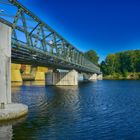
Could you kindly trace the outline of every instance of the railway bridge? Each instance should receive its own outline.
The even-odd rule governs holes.
[[[7,1],[0,1],[0,66],[0,87],[1,91],[0,96],[0,103],[6,104],[11,103],[11,86],[10,71],[11,63],[31,65],[37,66],[48,67],[49,71],[46,74],[46,83],[49,85],[78,85],[78,73],[82,74],[85,79],[89,80],[96,79],[98,76],[101,80],[101,73],[100,68],[87,59],[84,54],[48,25],[24,6],[16,0],[9,0]]]

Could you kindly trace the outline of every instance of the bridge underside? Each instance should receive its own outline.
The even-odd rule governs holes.
[[[76,64],[68,61],[67,60],[56,56],[52,54],[52,55],[46,52],[43,52],[43,51],[32,48],[30,48],[27,46],[23,44],[21,48],[21,46],[19,47],[18,41],[16,42],[11,46],[13,46],[12,49],[12,63],[25,64],[33,65],[38,66],[48,67],[56,69],[63,69],[70,70],[74,69],[80,72],[94,73],[92,71],[87,68],[81,65]]]

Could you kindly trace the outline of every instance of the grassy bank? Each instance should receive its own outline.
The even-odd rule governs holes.
[[[122,79],[126,80],[124,79],[129,80],[140,80],[140,72],[136,73],[125,73],[123,74],[115,73],[111,75],[104,75],[103,79],[104,77],[104,79],[113,80],[118,80],[116,79],[124,80]]]

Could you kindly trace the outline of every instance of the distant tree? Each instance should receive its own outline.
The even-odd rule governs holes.
[[[136,53],[136,64],[135,62],[136,68],[136,72],[140,72],[140,50],[135,51]]]
[[[88,50],[90,51],[85,52],[85,55],[87,58],[88,59],[93,63],[97,65],[98,65],[99,57],[97,53],[95,52],[97,51],[92,50]]]
[[[118,62],[117,57],[115,54],[111,54],[107,56],[105,61],[107,68],[107,74],[112,74],[116,72],[117,68],[117,60]]]
[[[140,50],[134,50],[130,51],[127,51],[121,52],[114,54],[110,54],[106,57],[105,62],[104,60],[101,64],[101,68],[102,72],[106,75],[108,75],[116,73],[123,74],[123,75],[127,73],[128,72],[140,72]]]
[[[105,61],[102,61],[100,65],[101,70],[104,75],[108,74],[107,73],[107,66]]]

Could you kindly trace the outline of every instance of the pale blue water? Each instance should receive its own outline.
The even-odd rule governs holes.
[[[80,140],[140,140],[140,81],[111,81],[103,80],[105,81],[89,82],[80,83],[78,87],[67,86],[65,87],[58,87],[38,85],[34,85],[34,83],[26,83],[20,86],[13,86],[12,89],[13,101],[20,102],[29,105],[29,113],[27,117],[19,123],[13,125],[7,135],[11,136],[15,140]]]

